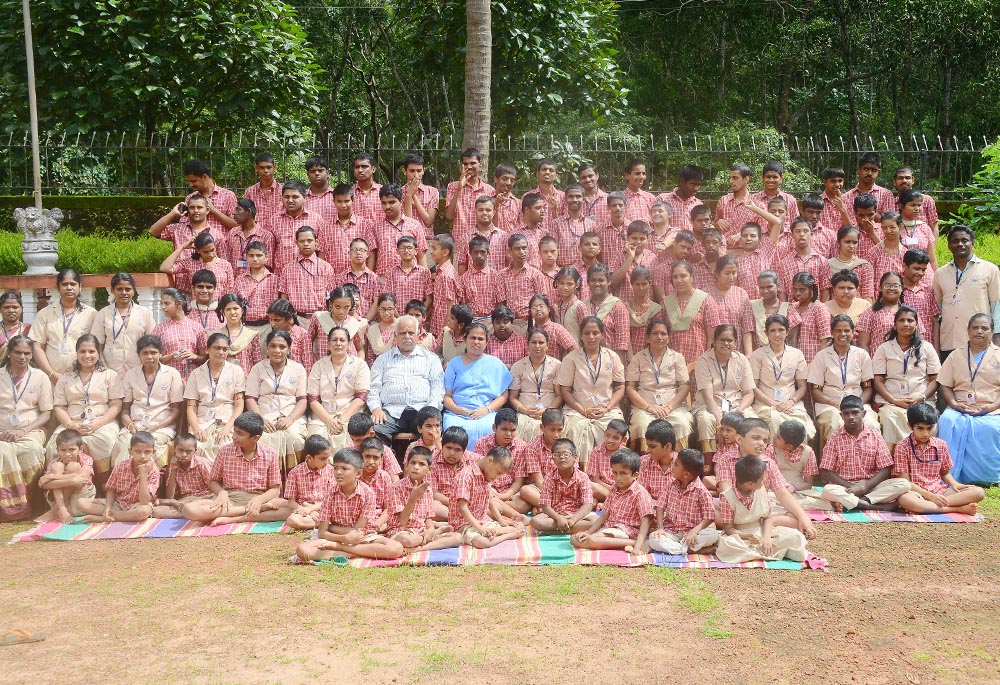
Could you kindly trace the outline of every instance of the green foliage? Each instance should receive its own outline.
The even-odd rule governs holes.
[[[183,197],[154,196],[150,197],[132,196],[46,196],[44,204],[48,208],[61,208],[64,214],[62,228],[71,229],[78,235],[96,235],[113,239],[129,239],[146,234],[149,227]],[[0,196],[0,231],[18,231],[12,216],[12,208],[32,205],[32,199],[27,196]]]
[[[309,119],[316,111],[320,88],[312,52],[290,6],[279,0],[163,0],[153,4],[121,0],[56,0],[31,4],[41,129],[74,132],[138,129],[226,132],[248,127],[267,132],[285,131],[292,122]],[[27,98],[23,83],[25,60],[21,4],[15,0],[0,0],[0,40],[7,48],[0,52],[0,70],[9,95],[0,120],[8,126],[27,120]]]
[[[963,223],[973,228],[978,234],[989,233],[997,233],[1000,228],[1000,138],[982,151],[984,163],[982,168],[974,174],[973,181],[962,189],[964,196],[969,197],[971,202],[962,204],[957,211],[954,219],[943,221],[943,224]]]
[[[109,240],[104,237],[78,235],[73,230],[59,230],[56,237],[60,248],[56,269],[73,268],[83,273],[111,273],[122,270],[137,273],[158,272],[160,263],[171,253],[171,243],[148,236],[136,239],[120,240]],[[22,234],[14,232],[0,232],[0,275],[20,275],[26,269],[21,250]]]

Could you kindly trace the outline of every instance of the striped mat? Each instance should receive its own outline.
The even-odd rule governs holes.
[[[283,522],[246,523],[209,526],[182,519],[150,519],[140,523],[98,523],[94,524],[80,523],[63,524],[57,520],[40,524],[32,529],[15,535],[10,542],[27,542],[43,540],[66,541],[154,538],[202,537],[214,537],[226,535],[275,533],[289,532]]]
[[[900,523],[977,523],[985,520],[982,514],[972,515],[952,513],[919,515],[900,512],[862,511],[850,511],[841,513],[829,511],[807,510],[806,512],[814,523],[883,523],[887,522]]]

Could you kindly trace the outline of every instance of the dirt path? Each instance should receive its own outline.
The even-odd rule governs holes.
[[[834,683],[1000,682],[1000,652],[997,640],[1000,523],[976,525],[838,524],[823,526],[813,551],[832,559],[832,572],[694,571],[568,567],[532,568],[499,567],[359,570],[287,566],[283,561],[294,547],[289,536],[265,536],[72,543],[26,543],[1,548],[0,604],[6,617],[0,628],[24,627],[49,633],[41,644],[2,648],[0,659],[6,682],[129,682],[294,683],[307,681],[385,683],[563,683],[670,682],[773,683],[820,679]],[[24,527],[0,526],[0,540]]]

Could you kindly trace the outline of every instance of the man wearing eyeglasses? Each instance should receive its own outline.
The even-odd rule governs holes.
[[[371,368],[371,382],[367,402],[372,414],[376,434],[385,444],[390,446],[395,435],[402,432],[416,433],[417,410],[425,406],[442,407],[444,392],[443,381],[444,373],[439,356],[417,344],[421,334],[417,319],[411,316],[402,316],[397,320],[395,332],[396,346],[379,356]]]

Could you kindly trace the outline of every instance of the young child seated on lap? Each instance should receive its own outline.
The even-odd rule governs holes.
[[[737,443],[738,436],[737,429],[744,416],[739,412],[733,411],[724,413],[720,422],[717,433],[717,450],[711,463],[706,462],[703,482],[709,491],[715,494],[718,490],[719,472],[720,462],[724,468],[728,463],[730,470],[740,455]]]
[[[445,430],[441,437],[441,458],[433,460],[429,477],[435,503],[435,520],[449,522],[450,499],[453,485],[456,478],[462,470],[479,459],[479,455],[467,451],[468,441],[468,432],[460,426],[453,426]]]
[[[387,506],[388,516],[386,536],[401,543],[407,552],[421,551],[452,546],[451,541],[442,540],[452,530],[447,523],[437,523],[433,520],[434,510],[434,501],[428,477],[433,458],[430,449],[418,445],[407,454],[403,477],[391,487]]]
[[[649,494],[637,479],[640,463],[639,455],[628,449],[620,449],[610,456],[611,471],[614,475],[615,485],[609,492],[600,516],[584,531],[570,536],[573,546],[588,549],[620,549],[632,553],[639,553],[643,550],[656,506]]]
[[[638,477],[639,481],[655,501],[659,499],[662,492],[671,478],[671,468],[676,455],[675,449],[676,443],[675,433],[672,425],[666,419],[656,419],[649,424],[645,433],[645,439],[649,452],[641,456],[641,463]]]
[[[609,423],[604,436],[604,440],[593,448],[586,466],[586,473],[590,479],[595,501],[600,503],[605,501],[610,488],[614,487],[615,479],[610,467],[610,455],[614,453],[625,446],[628,436],[627,426],[623,420],[613,419]]]
[[[82,521],[90,523],[113,522],[141,522],[151,517],[161,476],[153,461],[155,457],[155,438],[147,431],[138,431],[130,438],[129,459],[115,466],[106,484],[106,499],[82,498],[76,503],[79,510],[85,514]]]
[[[84,513],[77,505],[81,499],[93,499],[96,495],[96,489],[92,481],[93,473],[93,459],[82,450],[83,442],[82,436],[77,430],[65,429],[56,436],[56,456],[39,482],[39,486],[44,492],[50,508],[37,520],[41,522],[59,519],[63,523],[70,523],[78,516]]]
[[[985,498],[985,491],[977,486],[959,483],[950,473],[953,464],[946,442],[934,435],[939,416],[937,410],[925,401],[911,404],[907,409],[907,420],[912,432],[895,447],[893,472],[911,483],[911,489],[899,498],[899,506],[906,511],[916,514],[947,513],[959,513],[974,515],[978,512],[977,503]]]
[[[786,420],[779,425],[773,444],[766,449],[762,456],[772,459],[778,467],[779,471],[793,489],[793,495],[803,509],[820,510],[832,510],[832,505],[821,497],[817,491],[813,489],[814,479],[819,473],[815,452],[806,442],[807,432],[803,424],[795,420]]]
[[[362,443],[366,438],[375,437],[373,420],[369,414],[357,411],[348,421],[347,432],[354,448],[360,452]],[[383,445],[383,456],[381,468],[387,472],[395,483],[399,478],[402,469],[393,451],[390,447]]]
[[[712,497],[701,481],[700,476],[703,472],[704,460],[702,453],[695,449],[684,449],[679,452],[671,467],[671,477],[663,489],[657,502],[655,511],[656,529],[649,537],[647,544],[651,550],[677,555],[686,554],[690,551],[699,551],[707,554],[712,552],[719,539],[719,531],[714,527],[715,511]]]
[[[723,534],[718,543],[717,555],[721,561],[728,563],[739,563],[755,560],[775,560],[787,558],[803,562],[807,556],[805,536],[797,529],[776,525],[772,516],[765,482],[768,466],[761,458],[751,455],[741,456],[735,466],[735,486],[722,493],[720,500],[720,517],[724,527]]]
[[[373,489],[376,499],[376,530],[384,531],[388,515],[386,509],[389,493],[396,481],[383,468],[384,445],[377,437],[368,437],[361,442],[359,451],[361,452],[364,464],[360,477],[361,481]]]
[[[398,558],[404,554],[404,547],[399,541],[389,539],[378,534],[375,527],[375,495],[371,488],[358,479],[364,464],[359,450],[349,447],[338,450],[333,457],[334,483],[326,495],[319,513],[318,535],[316,539],[303,541],[296,550],[298,558],[305,561],[330,559],[336,556],[387,559]]]
[[[571,440],[560,438],[553,444],[553,456],[557,469],[545,476],[540,495],[540,504],[542,511],[531,519],[530,525],[540,533],[577,533],[586,531],[597,516],[593,512],[594,503],[590,480],[578,467],[576,447]]]
[[[283,500],[277,498],[266,505],[276,508],[283,506],[291,510],[285,523],[291,528],[298,530],[310,530],[317,527],[319,519],[319,512],[325,497],[333,484],[333,467],[329,463],[332,448],[330,442],[321,435],[313,435],[306,438],[302,453],[303,461],[289,471],[286,478]]]
[[[911,485],[905,478],[891,478],[893,458],[881,433],[864,423],[865,406],[860,396],[848,395],[841,400],[840,409],[843,425],[831,434],[823,448],[820,471],[827,484],[823,488],[822,497],[833,503],[834,509],[889,510],[895,509],[899,497],[910,490]]]
[[[522,537],[525,531],[524,524],[505,518],[499,510],[499,501],[492,496],[491,482],[512,468],[513,458],[509,450],[503,447],[496,447],[476,462],[469,465],[458,474],[453,485],[449,505],[449,524],[454,532],[443,537],[441,545],[455,546],[461,544],[471,545],[481,549],[493,547],[503,541]]]
[[[221,447],[212,466],[210,488],[214,497],[186,503],[181,506],[181,514],[190,520],[208,522],[217,525],[250,521],[284,521],[291,512],[288,506],[265,509],[265,505],[279,497],[281,484],[278,452],[272,447],[258,443],[264,431],[264,419],[256,412],[245,412],[234,420],[232,442]]]
[[[166,497],[158,500],[152,515],[157,518],[183,518],[181,504],[211,497],[210,485],[212,462],[197,453],[197,440],[191,433],[182,433],[174,439],[173,453],[167,465]]]

